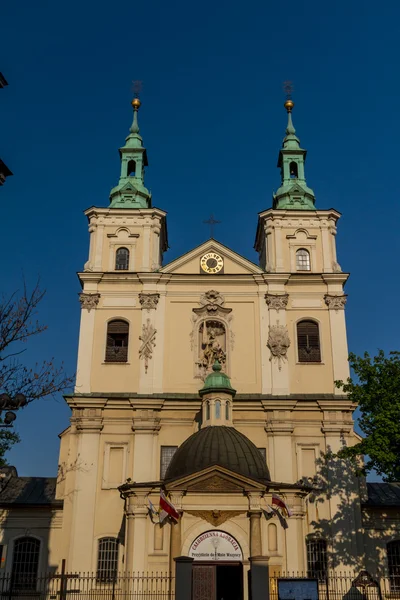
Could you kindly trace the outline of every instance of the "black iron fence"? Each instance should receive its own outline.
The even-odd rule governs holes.
[[[56,572],[38,575],[26,574],[13,575],[9,574],[0,575],[0,598],[3,600],[7,599],[66,600],[174,600],[174,579],[170,573],[156,572],[148,572],[127,574],[116,574],[107,578],[99,577],[95,574]]]
[[[292,586],[293,597],[302,598],[298,590],[308,588],[309,595],[302,595],[303,598],[312,598],[312,585],[318,592],[318,600],[400,600],[400,576],[381,576],[374,579],[367,571],[362,571],[357,574],[349,573],[333,572],[313,574],[289,573],[275,573],[270,579],[270,600],[278,600],[286,595],[288,587]],[[284,589],[286,584],[286,594]]]

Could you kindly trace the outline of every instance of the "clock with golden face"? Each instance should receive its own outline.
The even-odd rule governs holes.
[[[215,274],[220,273],[223,269],[224,265],[224,261],[222,257],[218,254],[214,252],[209,252],[202,256],[200,260],[200,267],[202,272],[209,274]]]

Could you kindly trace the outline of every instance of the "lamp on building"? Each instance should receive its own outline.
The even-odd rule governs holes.
[[[16,418],[16,415],[14,411],[26,405],[27,401],[25,395],[21,393],[17,393],[13,398],[6,393],[2,393],[4,394],[0,394],[0,416],[3,410],[7,410],[4,418],[2,423],[0,423],[1,428],[7,427],[7,428],[11,427]]]

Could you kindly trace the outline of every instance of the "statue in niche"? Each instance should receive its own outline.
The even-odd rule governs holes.
[[[202,323],[199,329],[199,346],[200,354],[198,363],[205,373],[211,369],[215,361],[218,360],[223,367],[226,362],[226,335],[225,326],[220,321],[210,321],[212,320]]]

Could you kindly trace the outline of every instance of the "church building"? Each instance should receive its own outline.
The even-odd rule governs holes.
[[[255,249],[260,260],[256,264],[212,238],[170,262],[163,260],[168,248],[167,212],[155,206],[144,179],[149,160],[138,126],[139,99],[133,99],[133,121],[124,145],[119,150],[121,168],[119,181],[111,191],[109,206],[92,206],[86,210],[90,239],[89,254],[79,273],[81,313],[76,388],[65,398],[72,412],[69,426],[61,433],[58,478],[22,478],[12,469],[4,469],[0,495],[3,552],[2,569],[19,575],[29,562],[32,573],[59,568],[64,558],[68,572],[94,572],[100,580],[113,573],[174,572],[177,556],[193,558],[194,583],[205,576],[223,583],[225,598],[247,598],[247,575],[252,559],[269,563],[270,573],[297,572],[324,578],[328,572],[367,569],[375,576],[400,567],[400,490],[396,484],[369,484],[357,478],[343,461],[323,457],[357,441],[351,404],[334,382],[349,377],[345,314],[347,272],[339,264],[336,251],[336,233],[341,214],[333,208],[321,208],[306,180],[306,156],[292,122],[293,100],[286,100],[287,128],[278,159],[280,185],[269,207],[261,206],[255,221]],[[159,509],[161,496],[176,516],[163,519]]]

